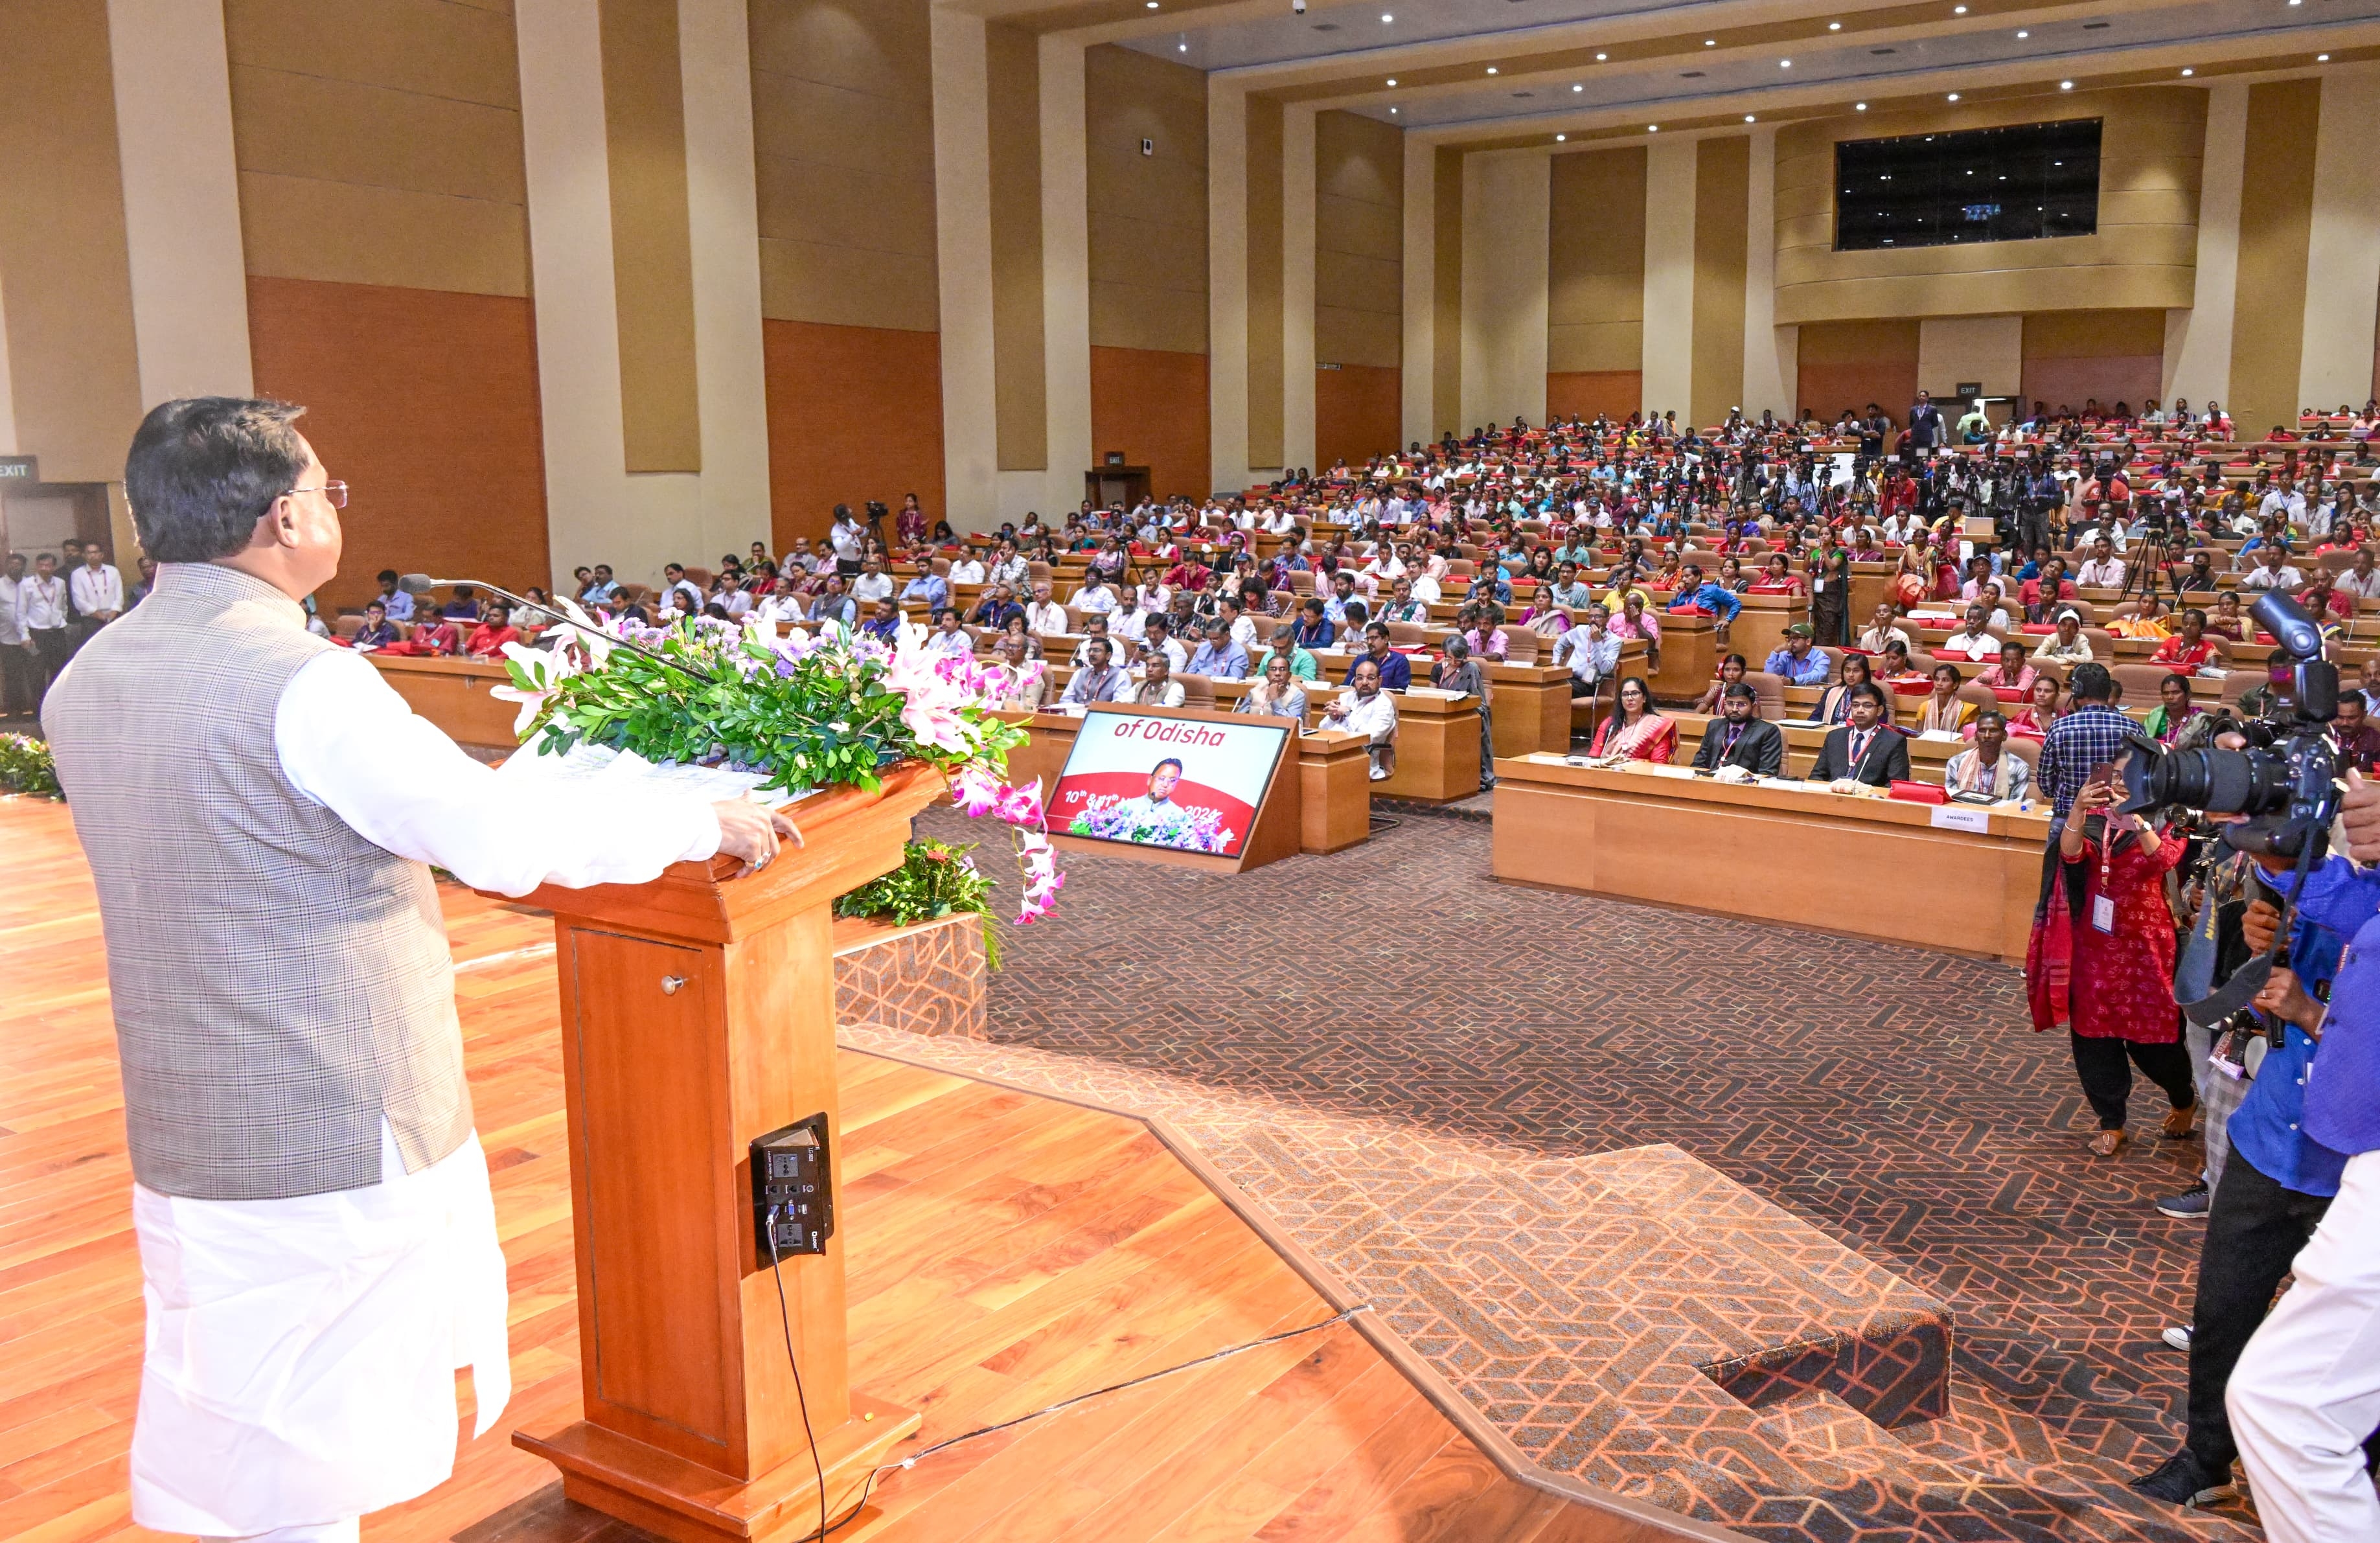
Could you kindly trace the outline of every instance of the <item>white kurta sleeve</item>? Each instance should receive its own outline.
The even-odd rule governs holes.
[[[674,861],[707,859],[717,851],[721,834],[715,812],[700,798],[512,782],[468,756],[440,730],[418,715],[363,656],[334,650],[308,662],[290,681],[276,707],[274,746],[284,772],[298,791],[332,810],[365,838],[397,856],[443,867],[471,887],[520,896],[549,881],[566,887],[650,881]]]

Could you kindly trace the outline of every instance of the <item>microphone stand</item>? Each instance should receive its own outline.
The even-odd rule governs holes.
[[[627,649],[660,664],[707,684],[717,684],[714,677],[680,661],[672,659],[643,645],[601,632],[548,606],[528,601],[492,583],[476,579],[433,579],[428,580],[423,591],[439,587],[468,586],[485,589],[521,607],[541,614],[561,625],[600,638],[608,645]]]

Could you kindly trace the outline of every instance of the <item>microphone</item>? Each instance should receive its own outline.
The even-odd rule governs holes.
[[[483,589],[516,605],[541,614],[560,625],[601,639],[606,644],[626,649],[664,666],[707,684],[715,684],[714,677],[678,660],[674,660],[638,643],[595,629],[552,607],[529,601],[484,580],[459,578],[437,579],[419,572],[401,576],[397,587],[407,595],[420,597],[440,587],[465,586]]]

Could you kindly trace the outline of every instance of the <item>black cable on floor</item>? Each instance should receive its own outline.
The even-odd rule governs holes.
[[[1122,1391],[1257,1349],[1318,1331],[1350,1320],[1358,1314],[1371,1310],[1367,1301],[1310,1324],[1220,1349],[1208,1355],[1075,1396],[1011,1419],[951,1437],[895,1462],[876,1465],[867,1476],[856,1503],[831,1526],[824,1520],[822,1484],[820,1529],[795,1543],[818,1543],[851,1523],[867,1506],[875,1484],[883,1474],[908,1469],[926,1458],[953,1447],[1050,1415],[1088,1401]]]
[[[783,1206],[771,1206],[767,1223],[772,1273],[789,1362],[796,1386],[797,1401],[818,1483],[820,1522],[818,1531],[811,1537],[822,1539],[830,1534],[822,1466],[811,1424],[790,1329],[790,1316],[782,1283],[781,1262],[774,1228]]]

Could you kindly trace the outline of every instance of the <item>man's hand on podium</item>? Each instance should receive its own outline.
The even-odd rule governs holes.
[[[718,852],[741,859],[745,865],[735,877],[743,877],[765,869],[779,853],[781,837],[789,838],[797,848],[805,844],[796,825],[781,814],[762,808],[744,799],[721,800],[713,805],[722,833]]]

